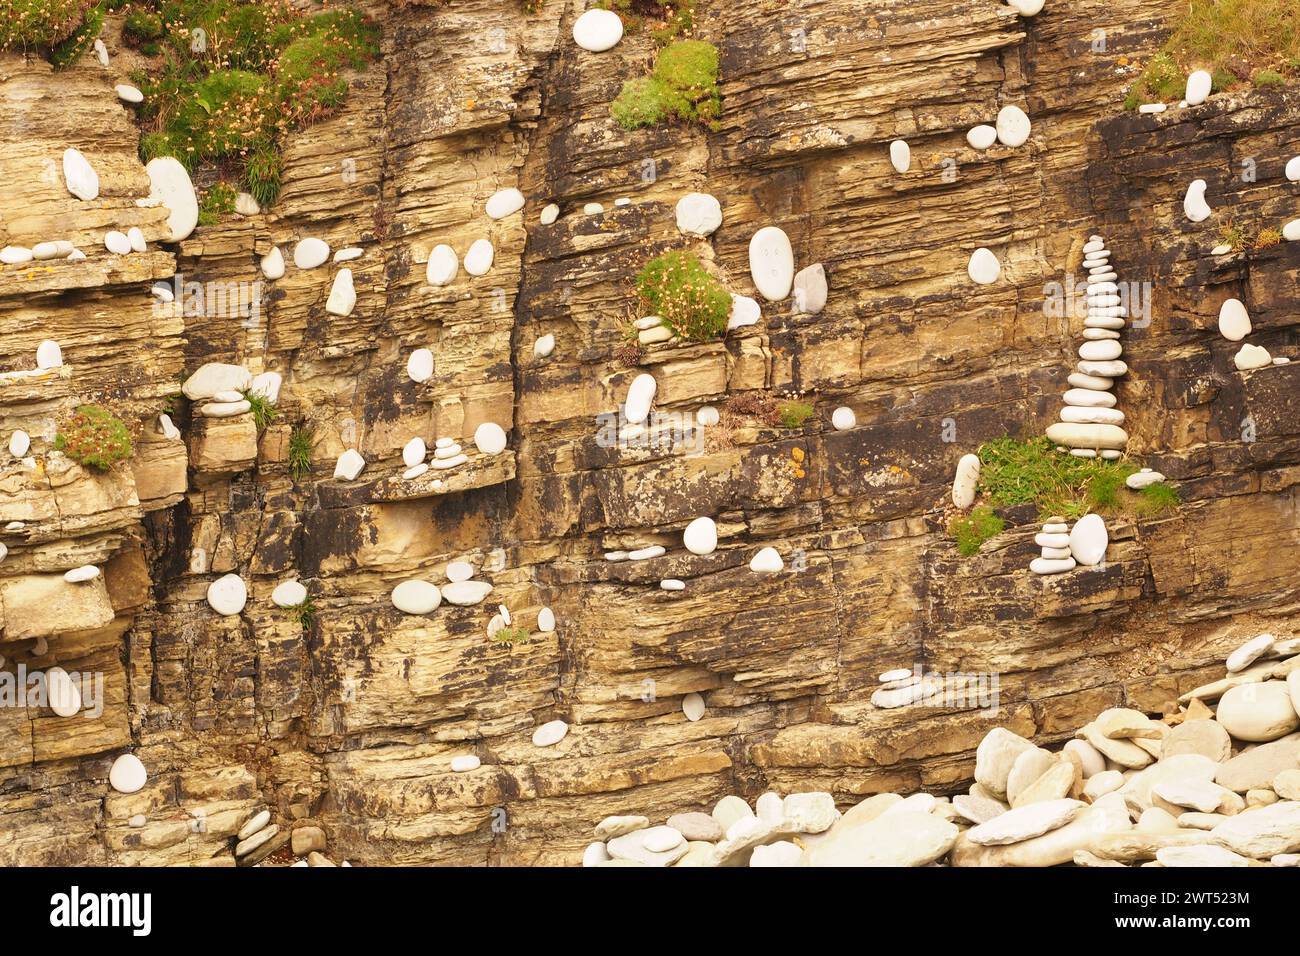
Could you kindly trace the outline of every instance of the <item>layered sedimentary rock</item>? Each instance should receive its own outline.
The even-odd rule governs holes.
[[[578,863],[596,821],[618,812],[665,816],[712,805],[724,794],[827,790],[846,808],[874,791],[966,789],[978,743],[994,725],[1051,744],[1113,705],[1157,712],[1212,675],[1225,653],[1262,629],[1290,634],[1297,612],[1300,363],[1239,373],[1215,322],[1225,297],[1248,303],[1256,342],[1278,356],[1296,352],[1295,242],[1216,258],[1214,231],[1182,216],[1185,183],[1203,177],[1216,211],[1262,228],[1296,217],[1280,168],[1300,140],[1294,91],[1215,95],[1197,109],[1121,115],[1122,91],[1160,39],[1174,2],[1051,5],[1030,21],[991,0],[904,3],[868,14],[846,0],[705,10],[695,31],[721,49],[724,112],[716,131],[678,125],[627,132],[610,120],[609,101],[654,57],[649,36],[628,34],[610,51],[589,54],[571,41],[581,4],[551,0],[527,16],[513,3],[475,0],[443,7],[372,8],[384,31],[383,59],[356,77],[342,111],[288,139],[284,190],[274,208],[166,242],[166,211],[135,205],[149,190],[132,121],[94,57],[56,74],[40,61],[0,57],[0,172],[5,191],[0,246],[68,238],[87,259],[0,268],[0,373],[32,368],[40,341],[59,342],[66,366],[42,378],[0,376],[0,438],[26,430],[37,467],[0,458],[0,647],[6,673],[55,666],[104,676],[100,716],[60,718],[43,708],[1,707],[0,863],[234,863],[240,827],[263,806],[281,828],[321,826],[334,856],[361,863]],[[987,438],[1041,431],[1054,420],[1083,317],[1044,309],[1045,285],[1080,267],[1088,234],[1103,233],[1130,283],[1150,282],[1150,324],[1125,331],[1127,453],[1178,483],[1184,504],[1158,520],[1112,522],[1105,564],[1043,579],[1026,573],[1038,524],[1031,508],[973,558],[960,557],[945,532],[949,480],[957,460]],[[718,197],[723,226],[691,244],[736,294],[751,296],[750,237],[769,224],[790,236],[797,268],[822,262],[831,292],[816,315],[764,301],[760,320],[710,344],[654,343],[632,368],[620,362],[634,274],[657,251],[682,245],[674,207],[690,191]],[[801,391],[817,412],[798,430],[742,421],[722,431],[680,429],[678,448],[610,442],[610,419],[640,373],[656,378],[656,412],[694,413],[755,389]],[[276,420],[259,434],[249,415],[208,419],[178,393],[182,379],[208,361],[283,375]],[[877,709],[869,701],[878,673],[918,663],[935,672],[997,675],[997,705]],[[109,404],[137,430],[132,459],[100,475],[52,454],[58,421],[87,400]],[[450,470],[445,487],[401,478],[405,443],[450,436],[467,449],[485,420],[510,433],[506,452]],[[441,576],[459,558],[494,587],[485,604],[406,616],[389,599],[401,581]],[[364,251],[349,263],[357,302],[346,317],[326,312],[335,266],[295,269],[291,249],[308,236]],[[495,249],[488,273],[431,286],[425,265],[439,243],[464,254],[480,238]],[[1034,123],[1024,146],[971,149],[965,132],[1018,104]],[[151,283],[250,290],[255,308],[155,304]],[[99,174],[99,198],[82,202],[64,189],[57,158],[73,145]],[[204,599],[209,584],[237,572],[250,591],[242,614],[218,617]],[[109,789],[108,768],[126,750],[145,762],[148,784],[129,796]],[[270,602],[274,587],[296,576],[314,597],[314,621]],[[717,521],[718,548],[702,556],[682,548],[682,529],[702,515]],[[493,643],[485,632],[500,603],[534,635],[527,643]],[[289,472],[290,433],[315,427],[314,469],[298,479]],[[109,260],[102,234],[140,227],[148,251]],[[975,286],[966,267],[976,246],[996,252],[1001,278]],[[522,211],[492,221],[484,204],[510,186],[528,198]],[[368,463],[355,482],[332,480],[333,461],[354,447]],[[769,545],[785,560],[779,574],[751,573],[750,558]],[[433,376],[417,384],[405,369],[417,348],[434,353]],[[553,747],[534,746],[533,730],[557,718],[569,729]],[[103,569],[99,584],[67,584],[61,573],[91,563]],[[282,278],[266,280],[259,263],[275,247],[290,261]],[[1245,155],[1277,173],[1244,183],[1234,173]],[[606,551],[667,548],[645,561],[605,561]],[[909,143],[909,172],[894,171],[889,142]],[[154,423],[169,411],[183,438],[168,438]],[[699,720],[682,714],[689,694],[705,701]],[[854,411],[853,427],[831,428],[838,407]],[[535,627],[542,607],[554,609],[554,632]],[[469,754],[481,765],[457,774],[451,760]]]

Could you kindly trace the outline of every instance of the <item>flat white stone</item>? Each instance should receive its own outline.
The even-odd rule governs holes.
[[[1107,424],[1089,424],[1056,422],[1046,429],[1047,438],[1056,444],[1075,449],[1094,449],[1111,448],[1122,450],[1126,447],[1128,439],[1127,433],[1119,426]]]
[[[1148,104],[1141,104],[1138,108],[1138,113],[1149,115],[1163,113],[1167,108],[1166,104],[1160,103],[1150,103]]]
[[[1046,558],[1041,556],[1032,560],[1029,567],[1033,573],[1041,575],[1048,575],[1061,573],[1073,570],[1076,564],[1073,558],[1058,559]]]
[[[890,143],[889,151],[891,164],[899,174],[906,174],[910,168],[911,154],[910,147],[905,141],[900,139]]]
[[[589,867],[595,867],[612,859],[609,855],[605,843],[600,841],[591,843],[585,848],[582,859],[582,865],[584,868]]]
[[[759,293],[772,302],[785,299],[790,293],[794,278],[794,261],[792,248],[786,233],[778,227],[767,226],[758,230],[751,239],[749,246],[749,261],[752,280]]]
[[[1241,301],[1235,298],[1227,298],[1222,305],[1219,314],[1218,327],[1221,334],[1230,341],[1239,341],[1252,331],[1252,324],[1245,306]]]
[[[86,565],[66,571],[63,576],[65,582],[72,583],[77,583],[90,581],[99,577],[100,573],[99,568],[93,565]]]
[[[350,261],[360,258],[364,253],[364,249],[357,247],[349,247],[341,249],[334,253],[332,260],[336,263]]]
[[[556,342],[555,337],[551,332],[537,338],[534,343],[533,352],[535,358],[545,358],[553,353]]]
[[[1300,241],[1300,219],[1293,219],[1284,224],[1282,232],[1284,239],[1291,241]]]
[[[174,424],[169,415],[164,413],[159,415],[157,422],[157,431],[169,440],[176,440],[180,438],[181,434],[179,430]]]
[[[646,560],[661,556],[666,552],[666,547],[659,545],[654,545],[630,551],[626,554],[628,559],[633,561]]]
[[[30,438],[26,432],[20,429],[13,432],[10,437],[8,445],[8,449],[11,456],[15,458],[21,458],[26,455],[30,445]]]
[[[200,414],[205,417],[216,418],[234,417],[249,412],[251,408],[251,403],[241,398],[237,401],[215,401],[204,404],[200,409]]]
[[[474,434],[474,442],[478,450],[485,455],[496,455],[505,450],[507,443],[507,435],[501,426],[493,422],[484,422],[477,427]]]
[[[104,235],[104,244],[107,250],[116,255],[125,255],[130,253],[132,249],[131,243],[126,234],[116,230],[111,230]]]
[[[281,373],[273,371],[267,371],[253,377],[247,390],[250,395],[258,395],[274,405],[277,401],[283,380]]]
[[[1117,425],[1122,425],[1126,419],[1124,413],[1118,409],[1101,407],[1087,407],[1067,406],[1061,409],[1059,416],[1060,421],[1070,423],[1105,423]]]
[[[1239,370],[1244,371],[1271,365],[1272,361],[1271,355],[1265,348],[1246,343],[1234,356],[1234,365]]]
[[[435,458],[440,459],[447,459],[455,457],[462,453],[462,446],[454,442],[451,444],[435,448]]]
[[[657,383],[653,375],[646,373],[640,373],[630,384],[624,406],[624,414],[627,421],[633,424],[640,424],[645,422],[648,417],[657,389]]]
[[[1121,360],[1100,361],[1080,360],[1075,367],[1081,373],[1100,377],[1115,378],[1123,376],[1127,373],[1127,365]]]
[[[1112,392],[1089,389],[1076,388],[1067,390],[1064,394],[1063,399],[1069,405],[1080,407],[1114,407],[1118,401]]]
[[[221,363],[205,363],[183,382],[181,392],[192,401],[198,401],[215,398],[221,392],[243,392],[251,386],[252,376],[244,366]]]
[[[1067,380],[1068,384],[1074,387],[1103,391],[1110,389],[1114,385],[1114,380],[1106,377],[1086,375],[1082,373],[1075,372],[1068,375]]]
[[[1123,329],[1125,324],[1124,319],[1118,316],[1103,316],[1091,314],[1085,318],[1084,325],[1088,328],[1097,328],[1113,330]]]
[[[1071,456],[1083,458],[1094,458],[1098,457],[1098,453],[1096,449],[1077,448],[1073,448],[1068,451]]]
[[[601,52],[611,49],[621,40],[624,28],[620,17],[615,12],[599,9],[589,9],[576,19],[573,28],[574,42],[581,48],[590,52]]]
[[[716,524],[712,518],[706,516],[697,518],[690,522],[685,529],[683,535],[683,542],[688,551],[697,555],[706,555],[711,553],[716,549],[718,537]]]
[[[952,502],[956,507],[964,509],[969,507],[974,503],[981,467],[980,460],[977,455],[968,453],[960,459],[955,472],[951,495]]]
[[[223,576],[212,582],[207,589],[207,601],[214,611],[223,616],[231,616],[239,614],[245,606],[247,599],[247,589],[241,578],[236,574],[231,573]]]
[[[431,463],[431,467],[441,470],[451,469],[467,462],[469,458],[464,454],[457,454],[450,457],[436,457]]]
[[[1189,75],[1186,83],[1184,99],[1187,105],[1192,106],[1204,103],[1212,91],[1212,75],[1206,70],[1195,70]]]
[[[1063,826],[1071,821],[1086,805],[1079,800],[1058,799],[1033,803],[1012,809],[968,830],[965,836],[970,842],[985,846],[1014,844],[1040,835]]]
[[[445,571],[446,576],[450,582],[455,583],[470,580],[474,572],[474,566],[469,562],[461,560],[451,562],[446,566]]]
[[[415,579],[400,582],[391,593],[391,603],[399,610],[406,614],[417,615],[425,615],[436,609],[442,601],[441,590],[431,582]]]
[[[683,234],[704,237],[711,235],[722,224],[722,211],[719,201],[713,196],[707,193],[691,192],[682,197],[675,206],[676,226]]]
[[[568,726],[565,721],[557,719],[543,724],[536,728],[532,736],[532,742],[535,746],[542,747],[551,746],[557,743],[567,735]]]
[[[1119,340],[1120,337],[1117,331],[1112,330],[1085,328],[1082,333],[1084,339],[1090,341],[1115,340]]]
[[[729,316],[727,330],[731,330],[756,324],[761,317],[761,307],[757,301],[750,297],[738,295],[732,293],[732,306]]]
[[[1122,355],[1123,350],[1121,344],[1115,340],[1098,340],[1094,341],[1086,341],[1078,348],[1078,354],[1081,359],[1095,361],[1103,361],[1117,359]]]
[[[339,457],[333,474],[333,478],[348,481],[354,481],[366,464],[365,459],[354,449],[347,449]]]
[[[1088,514],[1076,522],[1069,536],[1069,547],[1074,558],[1081,566],[1097,566],[1103,561],[1108,542],[1108,533],[1103,519],[1098,514]]]
[[[153,204],[161,204],[169,210],[167,224],[169,232],[168,241],[175,243],[187,238],[193,231],[198,221],[198,204],[192,182],[184,166],[176,158],[167,156],[150,160],[145,169],[151,183],[151,190],[147,201]]]
[[[43,261],[68,257],[74,250],[72,243],[64,239],[37,243],[31,250],[33,259]]]
[[[458,606],[472,606],[481,603],[493,589],[492,585],[487,582],[472,580],[465,580],[446,584],[441,589],[441,597],[449,603]]]
[[[96,38],[93,45],[93,49],[96,57],[101,66],[106,67],[109,65],[109,56],[105,45],[102,39]]]
[[[0,262],[7,264],[20,264],[31,261],[34,256],[33,251],[27,247],[9,246],[5,246],[0,252]]]
[[[1045,530],[1037,534],[1034,539],[1034,543],[1038,546],[1044,548],[1069,548],[1069,537],[1067,533],[1058,533],[1050,532]],[[1046,524],[1044,528],[1058,527],[1056,525]]]
[[[410,467],[403,471],[402,476],[402,480],[413,480],[420,477],[429,471],[430,467],[427,462],[423,462]]]
[[[99,194],[99,179],[97,173],[82,153],[74,148],[69,148],[64,151],[62,163],[66,187],[71,194],[84,201],[96,200]]]
[[[831,419],[832,425],[836,430],[845,430],[852,429],[856,424],[856,416],[852,408],[845,406],[840,406],[833,411]]]
[[[1292,182],[1300,182],[1300,154],[1288,160],[1284,169],[1284,173],[1287,179]]]
[[[648,345],[671,340],[674,336],[670,329],[661,325],[657,325],[638,332],[638,341],[643,345]]]
[[[545,225],[551,225],[559,218],[560,208],[557,204],[552,203],[545,206],[541,212],[539,218],[540,224]]]
[[[253,816],[239,829],[237,836],[237,840],[242,842],[264,828],[271,821],[271,815],[270,811],[264,809]]]
[[[1144,468],[1140,472],[1129,475],[1126,481],[1127,487],[1135,490],[1139,490],[1152,484],[1160,482],[1165,480],[1165,476],[1159,472]]]
[[[522,209],[525,203],[525,197],[519,189],[510,187],[498,191],[491,196],[486,203],[485,210],[488,217],[494,220],[500,220]]]
[[[137,792],[144,786],[147,780],[147,772],[142,762],[134,754],[123,754],[116,759],[112,765],[109,775],[109,781],[114,790],[120,793],[128,794]]]
[[[1228,244],[1221,244],[1213,247],[1211,251],[1211,255],[1216,256],[1221,256],[1229,254],[1233,251],[1233,247]]]
[[[584,204],[583,209],[584,214],[591,216],[603,214],[604,208],[602,204],[597,202],[591,202]]]
[[[717,408],[711,405],[706,405],[697,410],[695,417],[697,424],[703,427],[712,427],[718,425],[720,421],[720,414]]]
[[[693,692],[685,695],[682,700],[681,708],[684,715],[688,721],[695,722],[702,718],[706,711],[706,705],[702,696],[698,693]]]
[[[1062,548],[1051,548],[1043,547],[1040,556],[1047,559],[1058,560],[1062,560],[1073,557],[1068,547]]]
[[[999,278],[1001,271],[1000,261],[992,251],[984,247],[978,247],[972,254],[968,263],[968,274],[972,281],[984,285],[993,283]]]
[[[479,757],[475,755],[456,755],[450,762],[450,769],[454,772],[458,773],[471,772],[477,769],[481,766],[481,761]]]
[[[304,585],[299,580],[287,580],[277,585],[271,595],[271,602],[278,607],[285,608],[291,608],[300,606],[307,600],[308,592]]]
[[[1196,179],[1189,186],[1184,199],[1184,211],[1187,218],[1194,223],[1203,221],[1211,215],[1212,211],[1205,199],[1206,181],[1202,179]]]
[[[631,205],[631,199],[627,197],[620,197],[615,199],[614,203],[615,207],[626,207]]]
[[[784,567],[784,563],[778,551],[773,547],[764,547],[754,555],[749,564],[750,571],[761,573],[774,573],[782,571]]]
[[[64,669],[56,666],[45,670],[45,683],[48,706],[58,717],[71,717],[80,712],[82,704],[80,691],[76,683]]]
[[[478,239],[470,247],[464,259],[464,265],[466,272],[473,276],[481,276],[486,274],[491,268],[494,258],[494,249],[492,243],[486,239]]]
[[[538,614],[537,621],[538,632],[549,633],[554,632],[556,625],[556,619],[553,611],[548,607],[542,607]]]
[[[317,238],[311,237],[301,240],[296,244],[293,257],[295,266],[300,269],[306,270],[318,267],[328,260],[330,253],[330,248],[326,242]]]
[[[353,275],[351,269],[343,268],[338,271],[333,282],[326,304],[326,311],[331,314],[343,317],[349,316],[355,307],[357,298],[353,282]]]
[[[998,140],[1004,145],[1015,148],[1023,145],[1028,139],[1031,132],[1031,122],[1022,109],[1014,105],[1009,105],[1002,108],[998,114],[995,125]]]
[[[280,248],[277,246],[260,259],[260,268],[265,278],[269,280],[275,280],[280,278],[284,275],[286,268],[284,257]]]
[[[793,291],[796,311],[807,314],[819,314],[825,307],[828,295],[828,286],[824,268],[821,263],[816,263],[799,271],[794,278]]]
[[[1226,668],[1229,673],[1233,673],[1243,670],[1273,648],[1276,639],[1272,634],[1264,633],[1246,642],[1229,654],[1226,660]]]
[[[434,360],[432,352],[426,348],[419,348],[412,352],[407,361],[407,374],[410,379],[418,383],[422,383],[432,378],[434,371]]]
[[[983,151],[992,146],[997,139],[997,130],[993,125],[982,124],[971,128],[966,135],[967,142],[974,149]]]

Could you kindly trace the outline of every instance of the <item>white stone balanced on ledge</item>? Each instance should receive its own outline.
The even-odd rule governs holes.
[[[1040,557],[1034,559],[1030,565],[1030,571],[1040,575],[1051,575],[1073,570],[1077,564],[1071,552],[1069,527],[1064,518],[1059,516],[1052,516],[1043,524],[1041,532],[1035,536],[1035,543],[1041,548]]]

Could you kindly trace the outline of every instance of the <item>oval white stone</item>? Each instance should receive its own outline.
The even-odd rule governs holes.
[[[1086,341],[1078,348],[1078,355],[1082,360],[1103,361],[1117,359],[1122,355],[1122,347],[1119,341],[1108,339]]]
[[[629,423],[638,424],[645,422],[649,414],[657,389],[657,383],[653,375],[646,373],[642,373],[637,376],[630,385],[624,406],[626,419]]]
[[[692,722],[698,721],[704,714],[706,710],[705,701],[699,693],[693,692],[685,695],[682,700],[682,710],[687,719]]]
[[[471,606],[481,603],[493,589],[491,584],[481,581],[465,580],[444,585],[441,590],[442,596],[448,603],[460,606]]]
[[[156,200],[169,210],[167,224],[169,231],[168,242],[178,242],[186,238],[192,233],[198,222],[198,204],[192,182],[184,166],[174,157],[166,156],[150,160],[145,169],[151,183],[150,200]]]
[[[698,555],[706,555],[711,553],[716,549],[718,537],[716,524],[711,517],[700,517],[690,522],[684,530],[683,539],[685,547],[692,553]]]
[[[695,418],[697,424],[706,428],[716,426],[720,420],[720,414],[717,408],[711,405],[706,405],[697,410]]]
[[[144,252],[148,248],[142,232],[138,227],[130,227],[127,232],[127,238],[132,250],[136,252]]]
[[[1205,102],[1212,90],[1212,77],[1210,73],[1204,70],[1196,70],[1189,75],[1186,83],[1184,100],[1191,107]]]
[[[991,147],[997,138],[997,131],[995,127],[987,124],[981,124],[970,129],[966,135],[967,141],[972,148],[983,151]]]
[[[64,669],[56,666],[48,669],[45,673],[45,682],[48,706],[59,717],[70,717],[80,712],[82,704],[80,691],[76,684]]]
[[[1048,427],[1045,432],[1048,439],[1056,444],[1075,449],[1095,449],[1110,448],[1122,450],[1126,447],[1128,439],[1127,433],[1119,426],[1107,424],[1082,424],[1057,422]]]
[[[450,769],[457,773],[470,772],[477,769],[481,766],[481,761],[479,757],[475,755],[458,755],[453,757],[450,763]]]
[[[554,613],[549,607],[544,607],[538,612],[537,625],[539,632],[546,633],[550,633],[554,631],[556,626],[556,621]]]
[[[557,204],[551,203],[544,207],[539,217],[540,224],[545,225],[553,224],[558,218],[560,212],[560,208]]]
[[[1001,270],[1001,265],[995,254],[990,250],[984,247],[978,247],[972,254],[968,263],[968,275],[975,282],[979,284],[991,284],[999,278]]]
[[[1218,326],[1220,333],[1230,341],[1239,341],[1252,331],[1252,324],[1244,304],[1236,298],[1229,298],[1222,304],[1219,315]]]
[[[911,154],[909,145],[903,140],[899,139],[891,142],[889,150],[891,163],[897,172],[901,174],[907,173],[910,167]]]
[[[501,453],[507,446],[507,435],[501,426],[493,422],[484,422],[477,427],[474,434],[474,442],[479,451],[487,455],[495,455]]]
[[[231,573],[223,576],[210,584],[207,590],[207,601],[216,612],[224,616],[238,615],[243,609],[247,599],[247,589],[241,578],[236,574]]]
[[[10,455],[16,458],[24,457],[30,447],[30,439],[27,433],[20,429],[13,432],[8,443],[8,447]]]
[[[544,358],[549,356],[554,350],[556,342],[554,334],[548,333],[537,338],[534,343],[533,352],[534,356],[538,358]]]
[[[436,286],[444,286],[450,283],[455,277],[458,271],[459,263],[456,253],[448,244],[438,244],[431,252],[426,267],[426,281],[430,284]]]
[[[99,180],[96,172],[82,153],[74,148],[67,148],[64,153],[62,161],[66,187],[71,194],[84,201],[95,200],[99,193]]]
[[[1300,219],[1295,219],[1287,222],[1283,227],[1282,233],[1284,238],[1288,241],[1296,241],[1300,240]]]
[[[112,253],[118,255],[126,255],[132,251],[131,243],[126,234],[116,230],[111,230],[105,234],[104,240],[104,244],[107,250]]]
[[[662,579],[659,585],[662,590],[669,591],[680,591],[685,590],[685,582],[678,579]]]
[[[436,609],[441,602],[442,596],[439,588],[430,582],[414,579],[402,582],[395,587],[391,593],[391,601],[396,608],[406,614],[419,615],[427,614]]]
[[[449,581],[453,583],[469,580],[473,576],[474,568],[472,564],[466,561],[453,561],[446,566],[445,573]]]
[[[568,726],[565,721],[556,719],[543,724],[536,728],[532,736],[532,741],[535,746],[542,747],[551,746],[557,743],[567,735]]]
[[[408,441],[402,451],[403,462],[409,468],[414,467],[424,461],[427,454],[427,447],[423,439],[417,436]]]
[[[780,572],[784,567],[784,563],[778,551],[773,547],[764,547],[754,555],[749,564],[750,571],[761,573],[773,573]]]
[[[464,264],[467,273],[473,276],[481,276],[486,274],[491,268],[494,258],[494,247],[488,239],[478,239],[470,247],[465,257]]]
[[[1016,10],[1019,15],[1026,17],[1032,17],[1041,11],[1044,5],[1044,0],[1007,0],[1009,6]]]
[[[624,28],[621,18],[614,12],[600,9],[589,9],[576,19],[573,28],[573,37],[576,44],[583,49],[592,52],[602,52],[610,49],[616,45],[622,37]]]
[[[85,565],[72,569],[66,571],[63,576],[66,583],[77,583],[86,582],[98,578],[100,574],[99,568],[93,565]]]
[[[778,227],[768,226],[760,229],[754,234],[749,245],[749,261],[752,280],[759,293],[771,301],[780,301],[789,295],[794,279],[794,261],[792,248],[786,233]]]
[[[488,200],[485,207],[486,214],[493,220],[500,220],[522,209],[525,203],[525,197],[519,189],[512,187],[495,192]]]
[[[997,117],[995,126],[998,140],[1008,147],[1017,147],[1023,145],[1027,140],[1031,132],[1031,122],[1022,109],[1014,105],[1008,105],[1001,109]]]
[[[1089,407],[1067,406],[1061,409],[1059,417],[1062,422],[1079,423],[1106,423],[1118,425],[1123,424],[1125,417],[1124,413],[1118,409],[1105,407]]]
[[[295,247],[293,257],[295,266],[300,269],[310,269],[318,267],[329,259],[330,249],[327,243],[317,238],[309,237],[298,242]]]
[[[281,583],[272,591],[271,598],[272,603],[281,608],[290,608],[299,606],[305,602],[308,596],[308,592],[303,584],[297,580],[288,580]]]
[[[832,414],[832,426],[837,430],[847,430],[856,426],[856,416],[852,408],[846,406],[842,406],[835,409]]]
[[[408,378],[418,383],[422,383],[432,378],[434,371],[434,359],[431,351],[426,348],[420,348],[413,351],[408,358],[407,367]]]
[[[955,473],[951,496],[953,503],[956,507],[964,509],[969,507],[974,503],[981,467],[981,462],[977,455],[968,453],[959,460]]]
[[[277,246],[260,259],[260,266],[265,278],[269,280],[275,280],[281,278],[285,272],[285,261],[281,249]]]
[[[1193,222],[1200,222],[1208,218],[1213,212],[1205,199],[1206,181],[1198,178],[1189,185],[1184,200],[1184,211],[1187,218]]]
[[[60,346],[52,340],[45,340],[39,344],[36,353],[36,364],[38,369],[50,369],[63,367],[63,359]]]
[[[713,196],[706,193],[693,192],[685,195],[676,204],[675,211],[677,228],[684,234],[705,237],[712,234],[722,224],[722,211],[719,201]]]
[[[1108,533],[1103,519],[1098,514],[1088,514],[1076,522],[1069,536],[1069,548],[1074,558],[1080,565],[1093,566],[1100,564],[1104,557],[1108,542]]]
[[[1234,686],[1221,696],[1215,718],[1233,738],[1248,742],[1265,742],[1283,737],[1300,726],[1300,719],[1291,700],[1287,683],[1281,680],[1270,680]]]
[[[1246,642],[1232,652],[1226,659],[1226,668],[1229,673],[1236,673],[1246,668],[1274,646],[1276,640],[1272,634],[1264,633]]]
[[[113,762],[109,775],[110,785],[118,792],[128,794],[137,792],[144,786],[147,780],[147,773],[143,764],[135,755],[127,753],[120,756]]]

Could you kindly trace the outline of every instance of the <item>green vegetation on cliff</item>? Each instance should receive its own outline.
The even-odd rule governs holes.
[[[629,130],[658,124],[673,118],[686,122],[698,122],[713,125],[722,111],[718,87],[719,59],[717,48],[707,42],[696,40],[682,40],[671,43],[660,52],[651,75],[626,81],[620,93],[611,106],[612,115],[621,126]]]
[[[677,336],[694,341],[706,341],[717,338],[725,332],[731,305],[731,297],[719,280],[707,272],[698,258],[685,252],[675,251],[663,254],[649,261],[638,274],[636,285],[641,300],[651,313],[659,316],[664,324]]]

